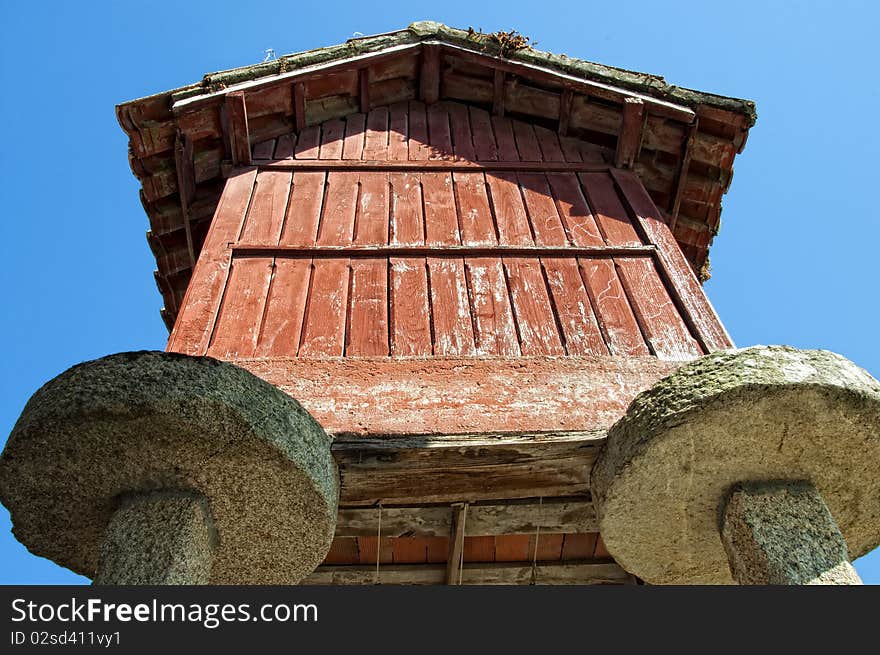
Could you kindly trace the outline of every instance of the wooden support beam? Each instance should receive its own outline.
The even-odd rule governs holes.
[[[385,172],[402,171],[434,172],[463,170],[476,171],[550,172],[607,172],[612,167],[601,163],[553,162],[514,162],[492,161],[446,160],[336,160],[322,159],[306,160],[279,159],[257,164],[261,170],[310,170],[381,171]]]
[[[642,100],[635,98],[625,98],[623,105],[620,131],[619,131],[615,156],[615,166],[619,168],[631,168],[637,158],[641,145],[642,135],[646,118],[645,105]]]
[[[598,523],[592,501],[587,497],[570,498],[513,500],[502,503],[491,502],[469,504],[465,529],[466,536],[490,536],[508,534],[532,534],[538,529],[545,533],[590,533],[598,530]],[[381,520],[382,535],[390,537],[431,536],[446,536],[452,534],[454,510],[447,506],[434,505],[403,507],[383,507]],[[336,532],[337,537],[375,536],[378,529],[378,516],[375,508],[349,507],[339,509]]]
[[[669,228],[673,235],[677,221],[684,190],[687,183],[689,169],[693,152],[693,147],[698,129],[698,118],[689,128],[684,143],[682,151],[681,161],[675,183],[675,189],[669,211]]]
[[[243,91],[236,91],[227,94],[225,103],[228,126],[227,138],[229,145],[233,166],[243,166],[250,165],[252,161],[245,96]]]
[[[293,83],[293,111],[295,130],[299,133],[305,126],[305,88],[302,82]]]
[[[431,104],[437,102],[440,96],[440,46],[436,45],[424,45],[422,48],[421,60],[420,83],[420,99],[426,104]]]
[[[191,267],[195,266],[196,260],[193,243],[190,207],[195,198],[196,185],[193,155],[193,146],[191,140],[187,138],[185,134],[178,130],[175,139],[174,153],[179,197],[183,219],[183,225],[185,232],[187,249]]]
[[[655,255],[657,249],[653,246],[586,246],[582,247],[528,246],[421,246],[402,246],[398,245],[376,246],[301,246],[253,244],[238,243],[231,247],[235,257],[287,257],[291,258],[342,257],[478,257],[482,256],[537,257],[642,257]]]
[[[492,109],[495,116],[504,117],[504,110],[506,90],[506,75],[504,71],[496,68],[494,71],[493,88],[493,105]]]
[[[533,580],[538,584],[636,584],[635,578],[614,562],[581,561],[565,562],[538,562],[534,569],[531,563],[465,563],[462,573],[462,584],[477,585],[529,585]],[[426,565],[422,564],[393,564],[380,567],[380,583],[385,584],[414,584],[418,585],[441,584],[448,580],[448,573],[443,564]],[[348,566],[321,566],[301,582],[305,585],[325,585],[329,584],[348,585],[375,584],[376,566],[352,565]]]
[[[446,567],[446,584],[459,584],[459,576],[461,569],[468,507],[468,503],[455,503],[452,507],[452,522],[450,532],[450,545],[449,554]]]
[[[560,102],[560,108],[558,129],[558,133],[562,136],[566,136],[568,132],[569,123],[574,94],[571,89],[564,89],[561,95]]]
[[[371,107],[368,72],[367,68],[363,68],[358,71],[359,93],[359,101],[360,111],[363,113],[368,113]]]

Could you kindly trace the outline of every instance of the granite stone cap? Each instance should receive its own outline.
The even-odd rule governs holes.
[[[338,470],[330,452],[331,438],[297,402],[273,386],[237,366],[211,358],[145,351],[117,354],[74,366],[39,389],[27,403],[0,457],[0,499],[11,511],[14,535],[32,552],[87,576],[95,576],[105,531],[121,499],[131,493],[171,490],[204,495],[218,541],[208,582],[215,584],[292,584],[311,572],[326,557],[335,529],[339,488]]]
[[[822,496],[846,541],[851,560],[880,545],[880,382],[842,356],[826,351],[804,351],[782,346],[757,347],[715,353],[687,364],[634,399],[625,416],[610,429],[606,445],[593,468],[591,484],[603,538],[610,552],[625,569],[651,583],[684,584],[720,584],[733,582],[720,534],[721,512],[732,486],[745,481],[798,480],[811,482]]]

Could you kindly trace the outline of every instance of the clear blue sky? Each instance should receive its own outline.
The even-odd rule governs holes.
[[[127,160],[127,142],[113,115],[115,104],[199,80],[204,73],[259,62],[268,47],[281,54],[342,42],[357,32],[369,34],[401,28],[415,20],[430,19],[465,28],[516,29],[538,41],[540,49],[661,75],[682,86],[756,100],[759,116],[724,202],[722,228],[711,253],[713,277],[705,288],[738,346],[779,343],[838,351],[880,378],[877,241],[880,224],[876,195],[877,115],[880,10],[871,2],[551,2],[448,0],[433,3],[338,1],[316,3],[182,2],[32,2],[5,0],[0,5],[0,123],[3,137],[0,152],[0,278],[5,298],[0,329],[5,347],[0,366],[0,438],[4,441],[29,396],[42,384],[75,363],[118,351],[164,348],[167,333],[157,312],[162,302],[153,282],[154,262],[144,237],[148,225]],[[10,534],[8,512],[0,508],[0,583],[75,583],[87,580],[29,554]],[[880,550],[855,562],[865,582],[880,583]]]

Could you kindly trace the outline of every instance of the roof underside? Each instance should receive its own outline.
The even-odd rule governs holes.
[[[116,115],[130,140],[130,164],[142,184],[141,199],[150,221],[149,242],[157,261],[156,279],[165,303],[163,318],[172,327],[231,164],[249,164],[249,146],[332,119],[399,102],[454,100],[527,121],[601,147],[618,166],[633,168],[666,218],[693,269],[706,278],[709,246],[720,225],[721,198],[731,183],[733,158],[743,147],[756,113],[752,102],[697,92],[667,84],[662,78],[618,69],[525,48],[507,52],[494,38],[433,23],[415,23],[403,31],[351,40],[340,45],[287,56],[266,63],[208,75],[199,83],[119,105]],[[230,97],[239,100],[230,112]]]

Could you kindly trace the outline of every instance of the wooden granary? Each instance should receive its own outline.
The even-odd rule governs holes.
[[[503,37],[476,34],[420,22],[404,30],[205,77],[199,84],[120,105],[116,113],[130,140],[130,162],[140,181],[170,336],[168,351],[219,358],[249,370],[299,401],[332,436],[341,481],[337,535],[324,563],[307,581],[325,583],[632,582],[605,550],[589,495],[590,465],[608,430],[636,395],[689,360],[733,345],[700,286],[736,154],[742,149],[755,116],[753,103],[681,89],[655,77],[506,45]]]

